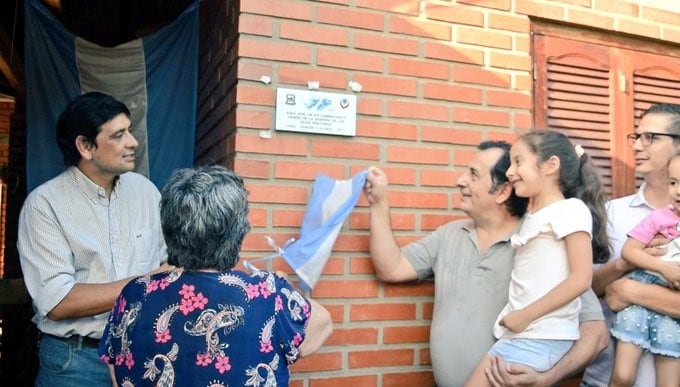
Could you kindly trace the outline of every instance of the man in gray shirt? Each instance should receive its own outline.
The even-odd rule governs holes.
[[[435,287],[434,308],[430,336],[430,350],[435,380],[438,386],[461,386],[494,342],[492,328],[497,316],[507,301],[508,289],[514,254],[509,238],[519,227],[520,220],[526,210],[526,199],[516,197],[504,173],[509,165],[509,144],[502,142],[483,142],[465,172],[459,179],[457,184],[461,191],[460,207],[471,219],[450,222],[426,236],[402,248],[398,246],[392,232],[387,194],[387,177],[379,168],[370,167],[364,193],[370,205],[370,250],[377,277],[385,282],[402,282],[434,278]],[[550,385],[581,369],[607,344],[608,336],[599,304],[593,293],[588,291],[582,298],[580,338],[565,357],[552,369],[543,373],[537,373],[527,367],[515,366],[510,374],[503,366],[494,369],[498,384]]]

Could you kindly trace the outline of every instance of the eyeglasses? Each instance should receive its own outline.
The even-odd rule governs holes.
[[[665,136],[670,137],[674,139],[680,138],[680,135],[666,133],[648,132],[638,133],[629,134],[626,136],[630,145],[634,145],[639,138],[642,146],[647,146],[651,145],[657,136]]]

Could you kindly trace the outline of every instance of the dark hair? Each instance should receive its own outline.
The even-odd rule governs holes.
[[[680,135],[680,105],[678,104],[662,103],[652,105],[644,112],[642,114],[640,118],[641,119],[646,116],[652,114],[662,115],[666,115],[670,116],[669,123],[667,129],[669,134]],[[680,138],[673,137],[673,141],[676,145],[680,142]]]
[[[122,113],[129,117],[130,112],[126,105],[109,95],[99,92],[88,92],[73,99],[58,117],[56,139],[63,156],[65,165],[68,166],[77,165],[81,158],[80,154],[74,143],[78,136],[84,136],[88,142],[96,147],[96,137],[101,130],[101,126]]]
[[[511,145],[505,141],[499,141],[490,140],[481,142],[478,146],[477,149],[481,151],[491,149],[499,149],[503,151],[503,153],[495,165],[491,168],[490,173],[493,185],[491,191],[488,193],[495,193],[498,188],[503,184],[508,182],[506,172],[510,166],[510,151]],[[511,195],[505,203],[509,213],[513,216],[522,217],[526,211],[528,203],[528,198],[519,197],[515,193],[513,188]]]
[[[533,131],[523,135],[517,140],[524,142],[538,158],[542,162],[547,161],[550,157],[554,156],[560,159],[559,184],[565,198],[575,197],[583,201],[588,207],[592,215],[592,240],[593,262],[598,263],[606,262],[610,257],[609,243],[606,232],[607,217],[605,208],[606,196],[602,183],[595,167],[586,153],[579,157],[576,153],[574,146],[565,134],[551,130],[544,131]]]
[[[221,165],[199,167],[194,169],[180,169],[173,172],[162,191],[160,209],[162,230],[166,243],[169,263],[189,270],[214,269],[225,271],[234,267],[239,259],[239,254],[244,237],[249,231],[247,192],[242,179]]]

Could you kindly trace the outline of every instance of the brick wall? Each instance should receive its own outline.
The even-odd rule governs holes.
[[[533,18],[548,23],[567,23],[579,28],[601,30],[643,39],[680,44],[680,29],[676,25],[680,15],[616,0],[570,0],[556,1],[500,0],[436,1],[396,0],[329,0],[325,1],[281,0],[203,1],[199,93],[198,163],[217,161],[229,166],[246,179],[250,194],[252,231],[243,245],[243,258],[259,257],[271,253],[264,236],[269,234],[279,243],[297,235],[316,172],[322,172],[340,180],[372,164],[386,169],[391,183],[392,221],[399,243],[406,243],[463,214],[457,210],[458,192],[452,188],[479,141],[489,139],[513,139],[518,132],[532,127],[532,67],[530,31]],[[335,332],[318,353],[295,364],[294,386],[397,386],[432,385],[428,347],[433,288],[431,283],[391,285],[376,282],[368,254],[368,213],[363,197],[339,236],[332,256],[312,296],[326,306],[333,316]],[[364,87],[358,96],[357,135],[351,138],[274,131],[276,87],[307,87],[307,81],[319,81],[321,91],[349,93],[348,81],[357,81]],[[269,268],[291,271],[279,258]],[[263,74],[272,78],[270,85],[260,81]]]
[[[0,278],[4,277],[5,259],[5,241],[7,217],[7,186],[5,179],[4,169],[7,167],[9,158],[9,145],[8,138],[10,130],[10,122],[14,112],[15,102],[7,102],[0,102],[0,166],[3,170],[0,170],[0,188],[1,192],[0,207]]]

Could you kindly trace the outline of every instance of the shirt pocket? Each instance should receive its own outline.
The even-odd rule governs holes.
[[[139,272],[139,274],[143,274],[158,268],[160,264],[160,259],[162,254],[161,247],[162,246],[160,229],[158,227],[154,228],[148,228],[136,230],[134,234],[135,238],[135,255]]]

